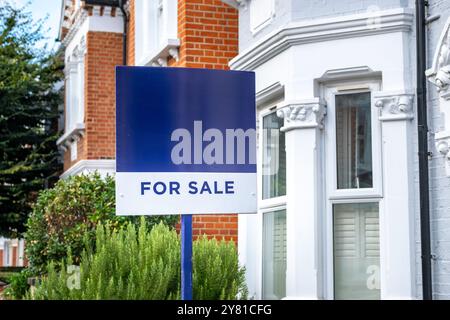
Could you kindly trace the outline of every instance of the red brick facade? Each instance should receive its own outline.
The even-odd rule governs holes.
[[[118,33],[96,32],[88,32],[87,39],[87,52],[85,64],[85,134],[78,143],[78,161],[84,159],[113,159],[115,155],[115,66],[122,64],[122,34]],[[167,62],[168,66],[177,67],[207,68],[216,69],[228,69],[228,61],[238,54],[238,11],[218,0],[178,0],[178,37],[181,43],[178,62],[170,57]],[[206,234],[211,237],[216,236],[229,240],[237,241],[237,215],[229,215],[209,216],[194,216],[194,235]],[[129,0],[129,13],[127,47],[127,65],[135,65],[135,35],[136,25],[134,0]],[[70,150],[66,150],[65,155],[65,171],[75,163],[70,162]]]
[[[74,162],[70,160],[70,148],[64,153],[64,169],[66,170],[80,160],[115,159],[115,67],[122,64],[122,35],[117,33],[97,32],[87,32],[87,51],[85,59],[85,80],[84,84],[85,126],[86,128],[84,136],[77,142],[77,158]]]
[[[18,256],[18,249],[17,247],[13,247],[12,250],[12,265],[13,267],[17,266]]]
[[[179,37],[181,41],[179,65],[184,67],[217,69],[228,69],[228,62],[238,54],[238,12],[233,8],[225,4],[219,0],[185,0],[183,1],[178,1],[178,29]]]
[[[87,39],[87,49],[85,68],[86,72],[85,89],[85,104],[86,146],[85,150],[87,159],[115,159],[115,67],[122,64],[122,35],[117,33],[95,32],[89,32]]]

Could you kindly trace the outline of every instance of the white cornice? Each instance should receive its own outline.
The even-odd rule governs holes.
[[[259,106],[263,105],[269,101],[276,99],[284,95],[284,86],[279,82],[277,82],[263,89],[256,93],[256,105]]]
[[[61,179],[65,179],[71,176],[95,172],[97,171],[101,174],[107,174],[105,173],[113,174],[116,169],[116,164],[115,160],[81,160],[75,164],[67,170],[61,175]]]
[[[70,28],[67,34],[62,42],[62,46],[65,47],[71,42],[80,28],[88,17],[88,12],[85,10],[78,10],[78,15],[75,19],[75,21]]]
[[[399,32],[410,32],[414,17],[412,10],[403,8],[400,8],[377,12],[376,24],[373,24],[374,12],[350,15],[324,19],[315,19],[307,21],[297,22],[291,23],[271,33],[257,42],[230,61],[230,67],[235,70],[253,70],[260,65],[289,48],[296,45],[355,37],[367,36],[386,33]]]
[[[69,30],[67,34],[62,41],[63,47],[66,47],[73,39],[83,24],[88,18],[93,17],[103,17],[116,18],[122,20],[123,15],[121,11],[107,6],[102,7],[97,5],[88,7],[83,5],[76,11],[75,11],[70,19],[71,23],[70,22]],[[64,21],[64,17],[63,19],[60,28],[62,28]],[[93,10],[89,13],[89,9]],[[98,30],[101,31],[107,31],[105,30]],[[97,31],[96,29],[92,31]]]

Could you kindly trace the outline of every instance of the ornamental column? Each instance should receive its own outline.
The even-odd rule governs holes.
[[[413,95],[402,92],[379,92],[374,95],[375,106],[379,108],[382,133],[383,193],[384,197],[380,203],[380,235],[381,299],[414,299],[416,283],[415,278],[415,230],[414,225],[415,213],[413,160],[416,154],[413,142],[414,131],[413,126]]]
[[[322,299],[321,266],[319,223],[319,214],[322,206],[320,198],[322,192],[321,137],[322,121],[325,114],[325,107],[318,98],[309,100],[288,101],[277,111],[277,115],[284,119],[284,126],[281,130],[286,133],[286,162],[288,174],[286,178],[287,196],[287,263],[286,286],[286,299]]]

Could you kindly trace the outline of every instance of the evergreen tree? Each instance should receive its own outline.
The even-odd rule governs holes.
[[[0,8],[0,235],[14,237],[24,231],[24,224],[31,210],[31,206],[39,190],[43,189],[51,179],[57,177],[61,168],[58,151],[56,145],[59,113],[57,108],[62,102],[61,90],[56,89],[63,79],[62,64],[57,54],[48,52],[45,47],[39,50],[38,45],[43,39],[43,21],[33,22],[31,14],[26,12],[26,8],[16,9],[7,4],[3,4]]]

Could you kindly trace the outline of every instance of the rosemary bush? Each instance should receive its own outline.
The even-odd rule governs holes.
[[[143,219],[138,229],[132,224],[118,230],[112,229],[107,225],[98,225],[96,232],[96,245],[94,251],[89,244],[81,255],[79,279],[79,289],[69,285],[75,283],[73,274],[67,272],[67,267],[73,263],[70,251],[61,269],[55,267],[55,262],[49,262],[47,275],[28,298],[35,299],[82,299],[86,300],[109,299],[161,299],[178,299],[180,295],[180,239],[176,232],[162,223],[149,230]],[[244,269],[239,267],[236,249],[234,244],[201,238],[194,243],[193,271],[194,299],[226,299],[247,298],[247,292],[244,277]]]

